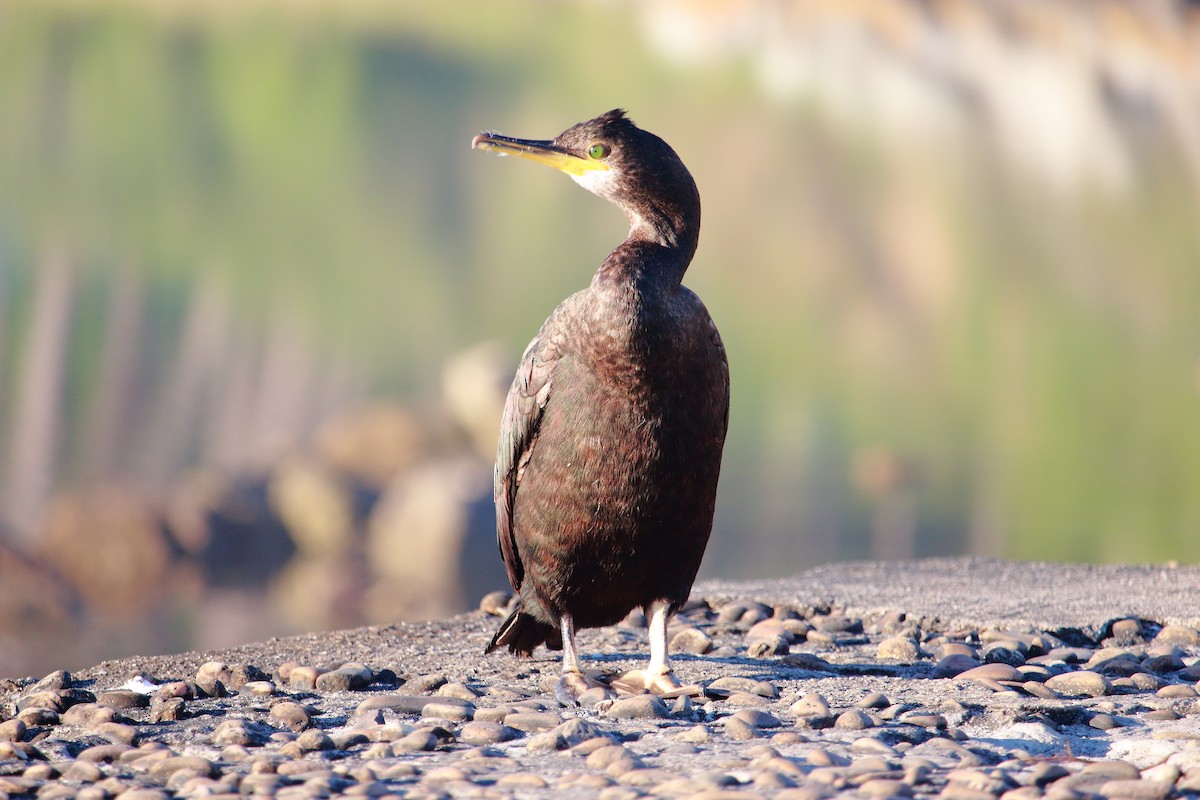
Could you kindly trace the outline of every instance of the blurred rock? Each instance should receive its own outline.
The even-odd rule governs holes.
[[[308,630],[350,627],[364,623],[364,595],[369,584],[369,577],[360,557],[347,554],[319,556],[299,555],[290,561],[276,577],[270,589],[271,599],[280,617],[297,630]]]
[[[295,458],[285,461],[275,470],[269,481],[268,492],[270,503],[297,548],[303,556],[310,558],[336,555],[348,549],[353,543],[355,518],[353,491],[348,482],[326,467],[310,459]]]
[[[103,643],[136,649],[168,636],[171,648],[225,646],[291,630],[311,630],[445,615],[469,609],[488,591],[508,588],[496,546],[490,472],[496,429],[512,365],[496,345],[484,345],[467,351],[448,364],[443,375],[444,408],[418,414],[409,408],[379,404],[342,414],[321,428],[310,445],[260,472],[231,474],[215,469],[194,470],[160,493],[110,485],[60,494],[44,517],[38,552],[28,556],[0,547],[0,649],[4,650],[5,636],[20,637],[31,630],[48,631],[43,649],[65,659]],[[6,669],[41,663],[33,650],[25,647]]]
[[[355,477],[374,487],[382,487],[428,452],[429,447],[428,426],[417,415],[405,408],[396,405],[376,404],[336,417],[323,425],[316,435],[315,454],[322,462],[347,475]]]
[[[445,365],[442,374],[442,391],[445,404],[456,422],[467,432],[477,455],[489,461],[494,460],[501,411],[511,384],[515,367],[514,361],[497,342],[485,342],[454,355]]]
[[[79,597],[61,578],[48,568],[0,541],[0,634],[27,634],[60,628],[68,624],[79,605]],[[0,658],[0,668],[4,664]]]
[[[193,475],[173,493],[167,517],[173,537],[195,557],[211,587],[261,587],[280,570],[296,550],[296,544],[268,501],[268,479],[260,476],[224,477],[214,471]]]
[[[151,511],[145,500],[131,491],[115,487],[95,487],[61,494],[53,500],[45,516],[38,544],[40,557],[70,581],[92,608],[108,612],[124,612],[152,607],[168,584],[173,554],[161,519]]]
[[[501,561],[496,552],[494,510],[491,494],[491,465],[480,460],[465,457],[426,464],[401,477],[386,489],[367,526],[367,564],[377,580],[368,597],[368,617],[374,620],[393,620],[402,616],[411,618],[434,617],[463,610],[472,606],[483,593],[508,586]]]

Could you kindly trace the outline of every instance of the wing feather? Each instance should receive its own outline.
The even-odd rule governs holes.
[[[511,586],[517,591],[521,588],[525,571],[519,555],[513,521],[514,503],[524,469],[536,444],[540,423],[552,392],[552,375],[560,355],[557,338],[550,333],[555,318],[553,314],[524,352],[505,403],[501,424],[494,476],[494,498],[496,507],[497,541]]]

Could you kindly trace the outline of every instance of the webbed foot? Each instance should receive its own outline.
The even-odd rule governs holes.
[[[621,694],[642,694],[648,692],[666,698],[676,698],[684,695],[699,696],[703,688],[695,684],[681,685],[670,670],[662,672],[652,672],[648,670],[633,670],[613,680],[611,686]]]
[[[555,688],[555,697],[563,706],[579,706],[585,693],[591,693],[597,696],[595,700],[602,700],[611,697],[612,693],[607,685],[581,671],[565,671],[560,677]]]

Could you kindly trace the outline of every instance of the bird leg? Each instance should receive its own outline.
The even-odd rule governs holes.
[[[663,600],[656,600],[646,610],[649,617],[649,629],[650,659],[646,669],[630,671],[612,682],[613,687],[624,693],[637,694],[648,692],[665,697],[676,697],[686,694],[700,694],[700,686],[681,686],[669,665],[668,656],[667,623],[670,616],[670,603]]]
[[[597,687],[608,688],[584,674],[580,667],[575,642],[575,631],[573,619],[569,614],[563,614],[560,619],[560,626],[563,646],[562,673],[555,689],[556,699],[565,706],[579,706],[579,695],[588,690]]]

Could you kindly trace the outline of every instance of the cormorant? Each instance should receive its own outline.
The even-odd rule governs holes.
[[[581,672],[574,640],[576,629],[612,625],[640,606],[648,616],[651,656],[646,670],[629,673],[614,685],[669,694],[679,690],[667,660],[667,621],[686,602],[711,531],[722,451],[728,425],[729,377],[725,349],[706,307],[681,281],[698,245],[701,201],[694,180],[674,150],[660,138],[635,126],[619,108],[567,129],[552,140],[522,140],[487,132],[474,136],[472,147],[533,160],[564,171],[583,187],[620,207],[630,222],[629,236],[601,264],[588,287],[570,296],[552,312],[523,355],[504,407],[494,479],[498,545],[519,603],[499,628],[485,652],[504,646],[526,657],[540,644],[565,651],[558,696],[572,698],[589,685]]]

